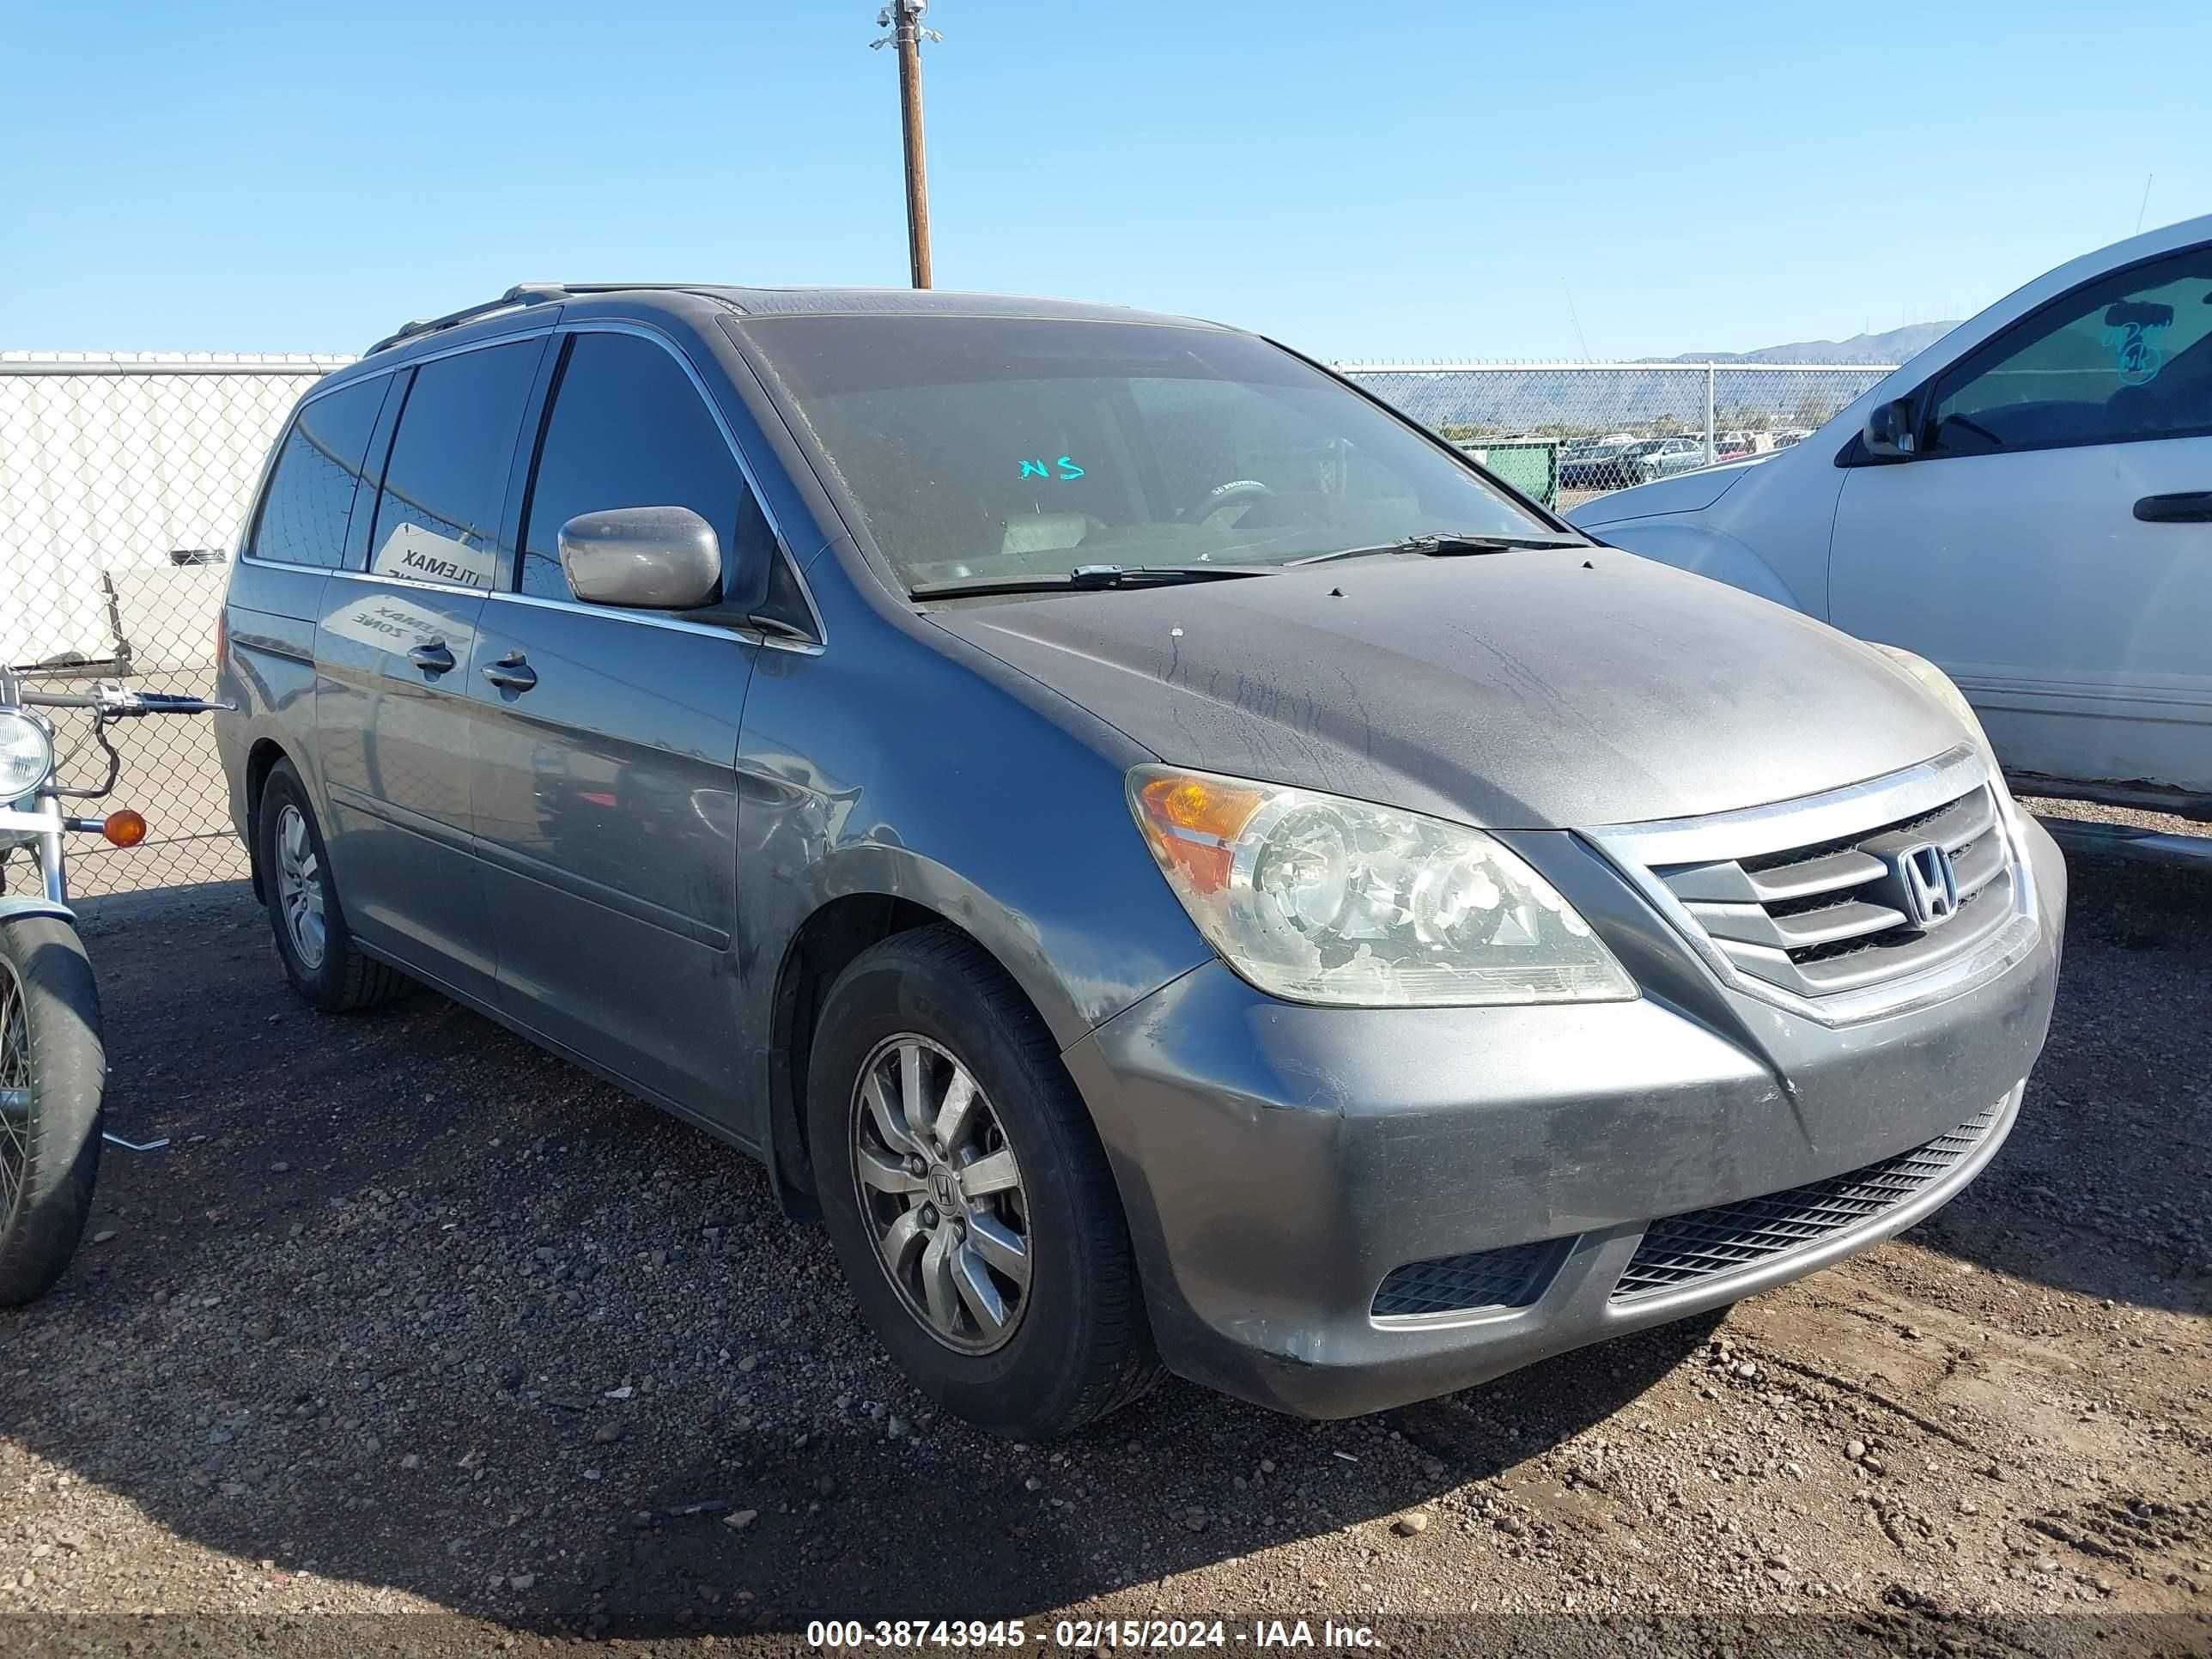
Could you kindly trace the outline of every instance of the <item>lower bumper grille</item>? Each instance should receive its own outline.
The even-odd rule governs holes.
[[[1834,1177],[1739,1202],[1667,1218],[1652,1223],[1610,1297],[1616,1304],[1633,1301],[1737,1271],[1809,1245],[1889,1212],[1913,1199],[1950,1172],[1986,1139],[2003,1109],[2001,1103],[1919,1148]]]
[[[1569,1239],[1527,1243],[1401,1266],[1386,1278],[1376,1294],[1370,1312],[1376,1318],[1399,1318],[1526,1307],[1536,1301],[1555,1272]]]

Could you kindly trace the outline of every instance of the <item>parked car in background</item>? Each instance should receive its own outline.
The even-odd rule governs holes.
[[[1702,438],[1674,436],[1645,441],[1631,447],[1643,483],[1704,467],[1710,463]]]
[[[1768,457],[1607,495],[1573,509],[1571,520],[1620,547],[1743,587],[1867,638],[1906,647],[1938,663],[1972,701],[2009,775],[2033,791],[2212,816],[2212,216],[2131,238],[2039,276],[1913,357],[1799,445]]]
[[[401,331],[302,400],[260,487],[219,633],[220,750],[283,972],[318,1010],[363,1009],[416,978],[763,1159],[790,1209],[823,1217],[860,1313],[921,1389],[951,1413],[1024,1437],[1070,1431],[1129,1401],[1166,1368],[1274,1407],[1344,1416],[1461,1388],[1560,1351],[1718,1306],[1831,1262],[1920,1219],[1972,1180],[2006,1138],[2049,1023],[2066,893],[2056,848],[2008,799],[1971,713],[1932,666],[1592,542],[1333,374],[1249,333],[1109,307],[936,293],[545,285]]]
[[[1559,488],[1575,490],[1615,490],[1646,481],[1647,476],[1633,452],[1634,443],[1605,442],[1573,446],[1562,453],[1559,468]]]
[[[1561,453],[1559,483],[1564,489],[1618,490],[1707,464],[1702,439],[1679,436],[1571,446]]]

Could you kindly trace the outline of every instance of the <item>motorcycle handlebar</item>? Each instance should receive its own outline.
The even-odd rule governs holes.
[[[26,706],[93,709],[114,719],[166,714],[185,714],[232,711],[236,706],[229,702],[162,694],[127,691],[117,696],[43,692],[25,690],[20,694],[20,702]]]
[[[97,708],[102,701],[95,696],[86,694],[66,694],[26,691],[19,693],[18,701],[24,706]]]

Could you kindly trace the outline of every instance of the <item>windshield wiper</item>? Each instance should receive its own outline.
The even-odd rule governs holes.
[[[1068,573],[926,584],[909,589],[910,598],[918,600],[1023,593],[1123,589],[1235,579],[1267,574],[1267,570],[1249,566],[1120,566],[1113,563],[1081,566]]]
[[[1340,550],[1290,562],[1297,566],[1373,556],[1415,553],[1435,557],[1493,553],[1521,549],[1553,549],[1586,545],[1583,538],[1533,535],[1437,532],[1410,537],[1389,544]]]

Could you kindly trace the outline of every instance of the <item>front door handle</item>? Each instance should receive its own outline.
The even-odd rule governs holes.
[[[2149,495],[2136,501],[2132,515],[2140,521],[2156,523],[2212,522],[2212,489]]]
[[[407,655],[410,663],[424,673],[435,676],[450,671],[455,666],[456,659],[443,640],[430,640],[410,650]]]
[[[495,686],[519,693],[531,690],[538,682],[538,678],[520,650],[510,653],[483,670],[485,678]]]

